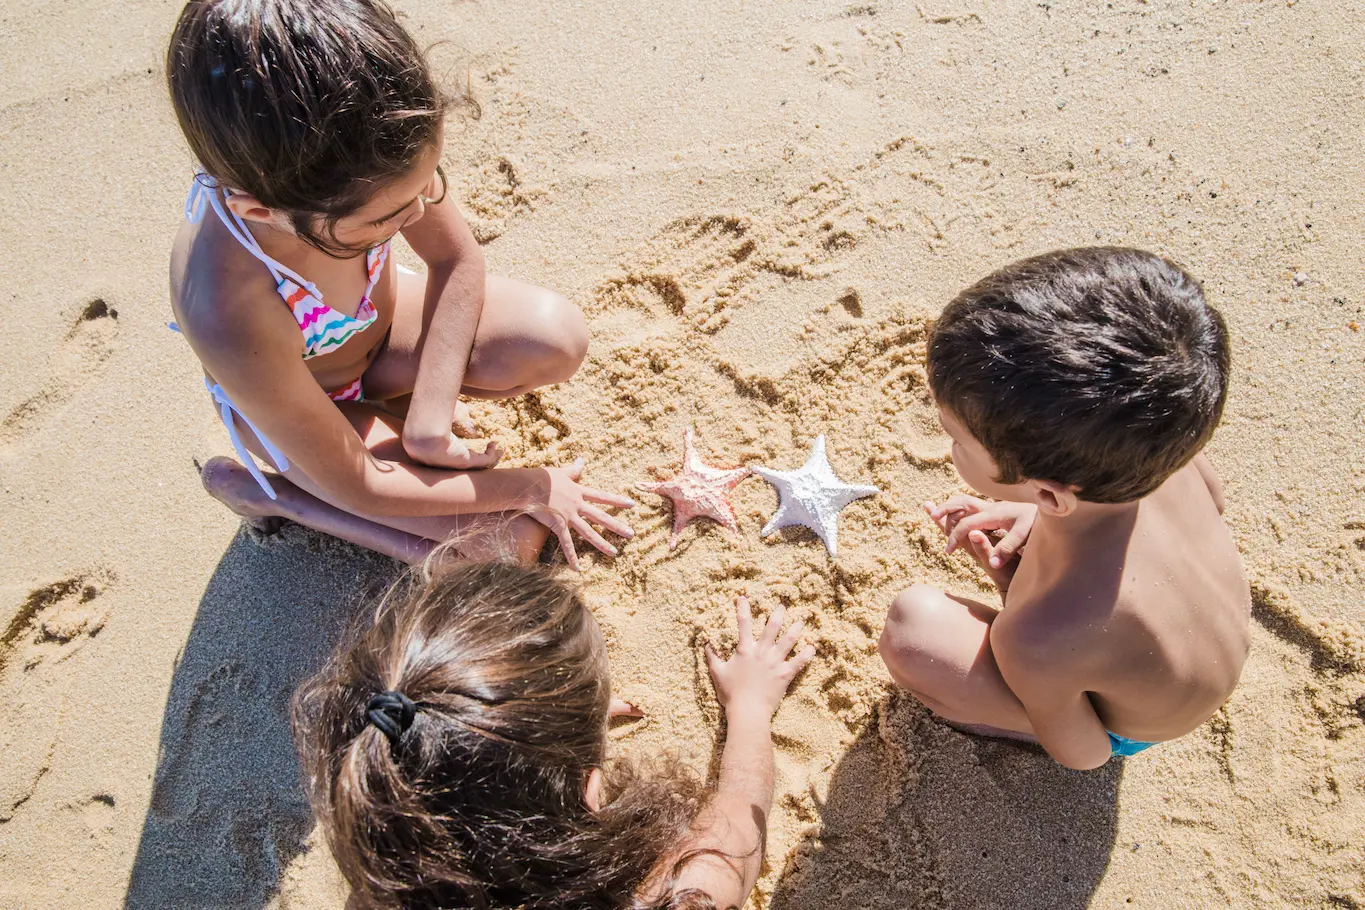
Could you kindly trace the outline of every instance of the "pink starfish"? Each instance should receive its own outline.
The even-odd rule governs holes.
[[[723,470],[704,464],[700,459],[695,449],[693,429],[689,428],[684,433],[684,467],[682,473],[669,480],[657,482],[637,483],[637,489],[669,497],[674,503],[674,519],[669,548],[674,550],[678,545],[683,528],[694,518],[705,517],[713,519],[731,531],[738,532],[736,514],[726,494],[753,472],[746,467]]]

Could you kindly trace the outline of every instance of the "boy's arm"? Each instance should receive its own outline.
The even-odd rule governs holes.
[[[1225,504],[1223,489],[1220,477],[1205,454],[1201,451],[1193,460],[1194,465],[1205,482],[1219,514],[1224,514]]]
[[[1058,641],[1030,641],[1013,633],[1008,624],[997,622],[990,632],[990,641],[997,665],[1007,685],[1023,704],[1038,742],[1059,763],[1074,770],[1090,770],[1105,764],[1111,756],[1112,746],[1107,730],[1095,711],[1084,689],[1073,674],[1068,673],[1068,661],[1075,661],[1075,652],[1069,647],[1060,647]]]
[[[401,231],[411,247],[427,265],[422,337],[418,348],[418,370],[403,433],[404,449],[415,459],[433,465],[461,468],[488,466],[489,462],[472,455],[452,432],[452,421],[483,308],[485,293],[485,263],[481,248],[447,192],[439,203],[428,204],[423,218]]]

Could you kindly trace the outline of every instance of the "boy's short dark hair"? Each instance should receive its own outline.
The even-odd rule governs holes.
[[[1094,247],[1058,251],[1008,264],[960,293],[945,309],[931,330],[927,358],[929,383],[938,404],[955,415],[996,461],[1002,484],[1037,478],[1077,486],[1081,500],[1103,503],[1129,502],[1150,494],[1202,449],[1220,421],[1226,397],[1230,360],[1228,332],[1219,312],[1206,303],[1199,283],[1179,265],[1153,254],[1131,248]]]

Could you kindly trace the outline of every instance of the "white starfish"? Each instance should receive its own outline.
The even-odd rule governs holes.
[[[778,510],[760,533],[765,536],[783,527],[803,525],[814,531],[825,544],[831,558],[837,557],[837,519],[839,511],[853,501],[880,492],[876,486],[844,484],[835,474],[826,457],[824,434],[816,439],[807,463],[797,471],[785,472],[755,466],[753,470],[776,488],[779,495]]]

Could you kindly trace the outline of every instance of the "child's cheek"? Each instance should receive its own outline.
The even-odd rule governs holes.
[[[965,477],[966,471],[964,470],[966,466],[960,450],[960,444],[953,441],[950,451],[950,456],[955,467],[961,475]]]

